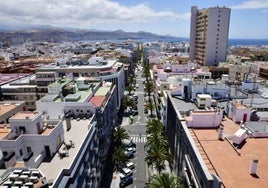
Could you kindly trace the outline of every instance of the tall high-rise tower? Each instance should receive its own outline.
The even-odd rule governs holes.
[[[217,66],[220,61],[226,61],[226,55],[229,29],[230,13],[231,12],[230,8],[222,7],[213,7],[211,8],[198,10],[196,6],[192,6],[191,11],[191,17],[190,40],[190,60],[196,60],[200,64],[208,66]]]

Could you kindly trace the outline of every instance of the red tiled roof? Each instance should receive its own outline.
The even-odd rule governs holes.
[[[89,101],[90,103],[96,107],[100,107],[103,103],[105,99],[105,96],[96,96],[92,97]]]

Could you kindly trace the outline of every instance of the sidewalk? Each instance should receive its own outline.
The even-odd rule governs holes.
[[[113,177],[110,188],[119,188],[120,178],[118,174],[116,172],[115,174],[114,172]]]

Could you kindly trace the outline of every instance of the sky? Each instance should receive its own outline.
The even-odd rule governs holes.
[[[129,32],[145,31],[163,35],[170,35],[178,37],[189,37],[190,29],[190,16],[191,6],[198,6],[199,9],[218,6],[225,6],[231,8],[231,12],[229,32],[229,38],[243,38],[268,39],[268,0],[164,0],[148,0],[146,1],[138,0],[47,0],[0,0],[0,29],[17,29],[45,25],[63,28],[76,28],[112,31],[120,29]]]

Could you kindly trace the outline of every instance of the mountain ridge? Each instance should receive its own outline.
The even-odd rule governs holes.
[[[138,39],[142,39],[147,38],[145,39],[164,38],[169,38],[173,36],[160,35],[149,32],[142,31],[134,32],[126,32],[122,30],[108,31],[97,30],[83,29],[67,29],[52,27],[42,27],[36,28],[32,28],[16,30],[0,31],[0,41],[4,43],[14,44],[17,43],[22,43],[28,41],[37,41],[56,42],[71,41],[94,40],[115,40],[134,39],[132,40]]]

